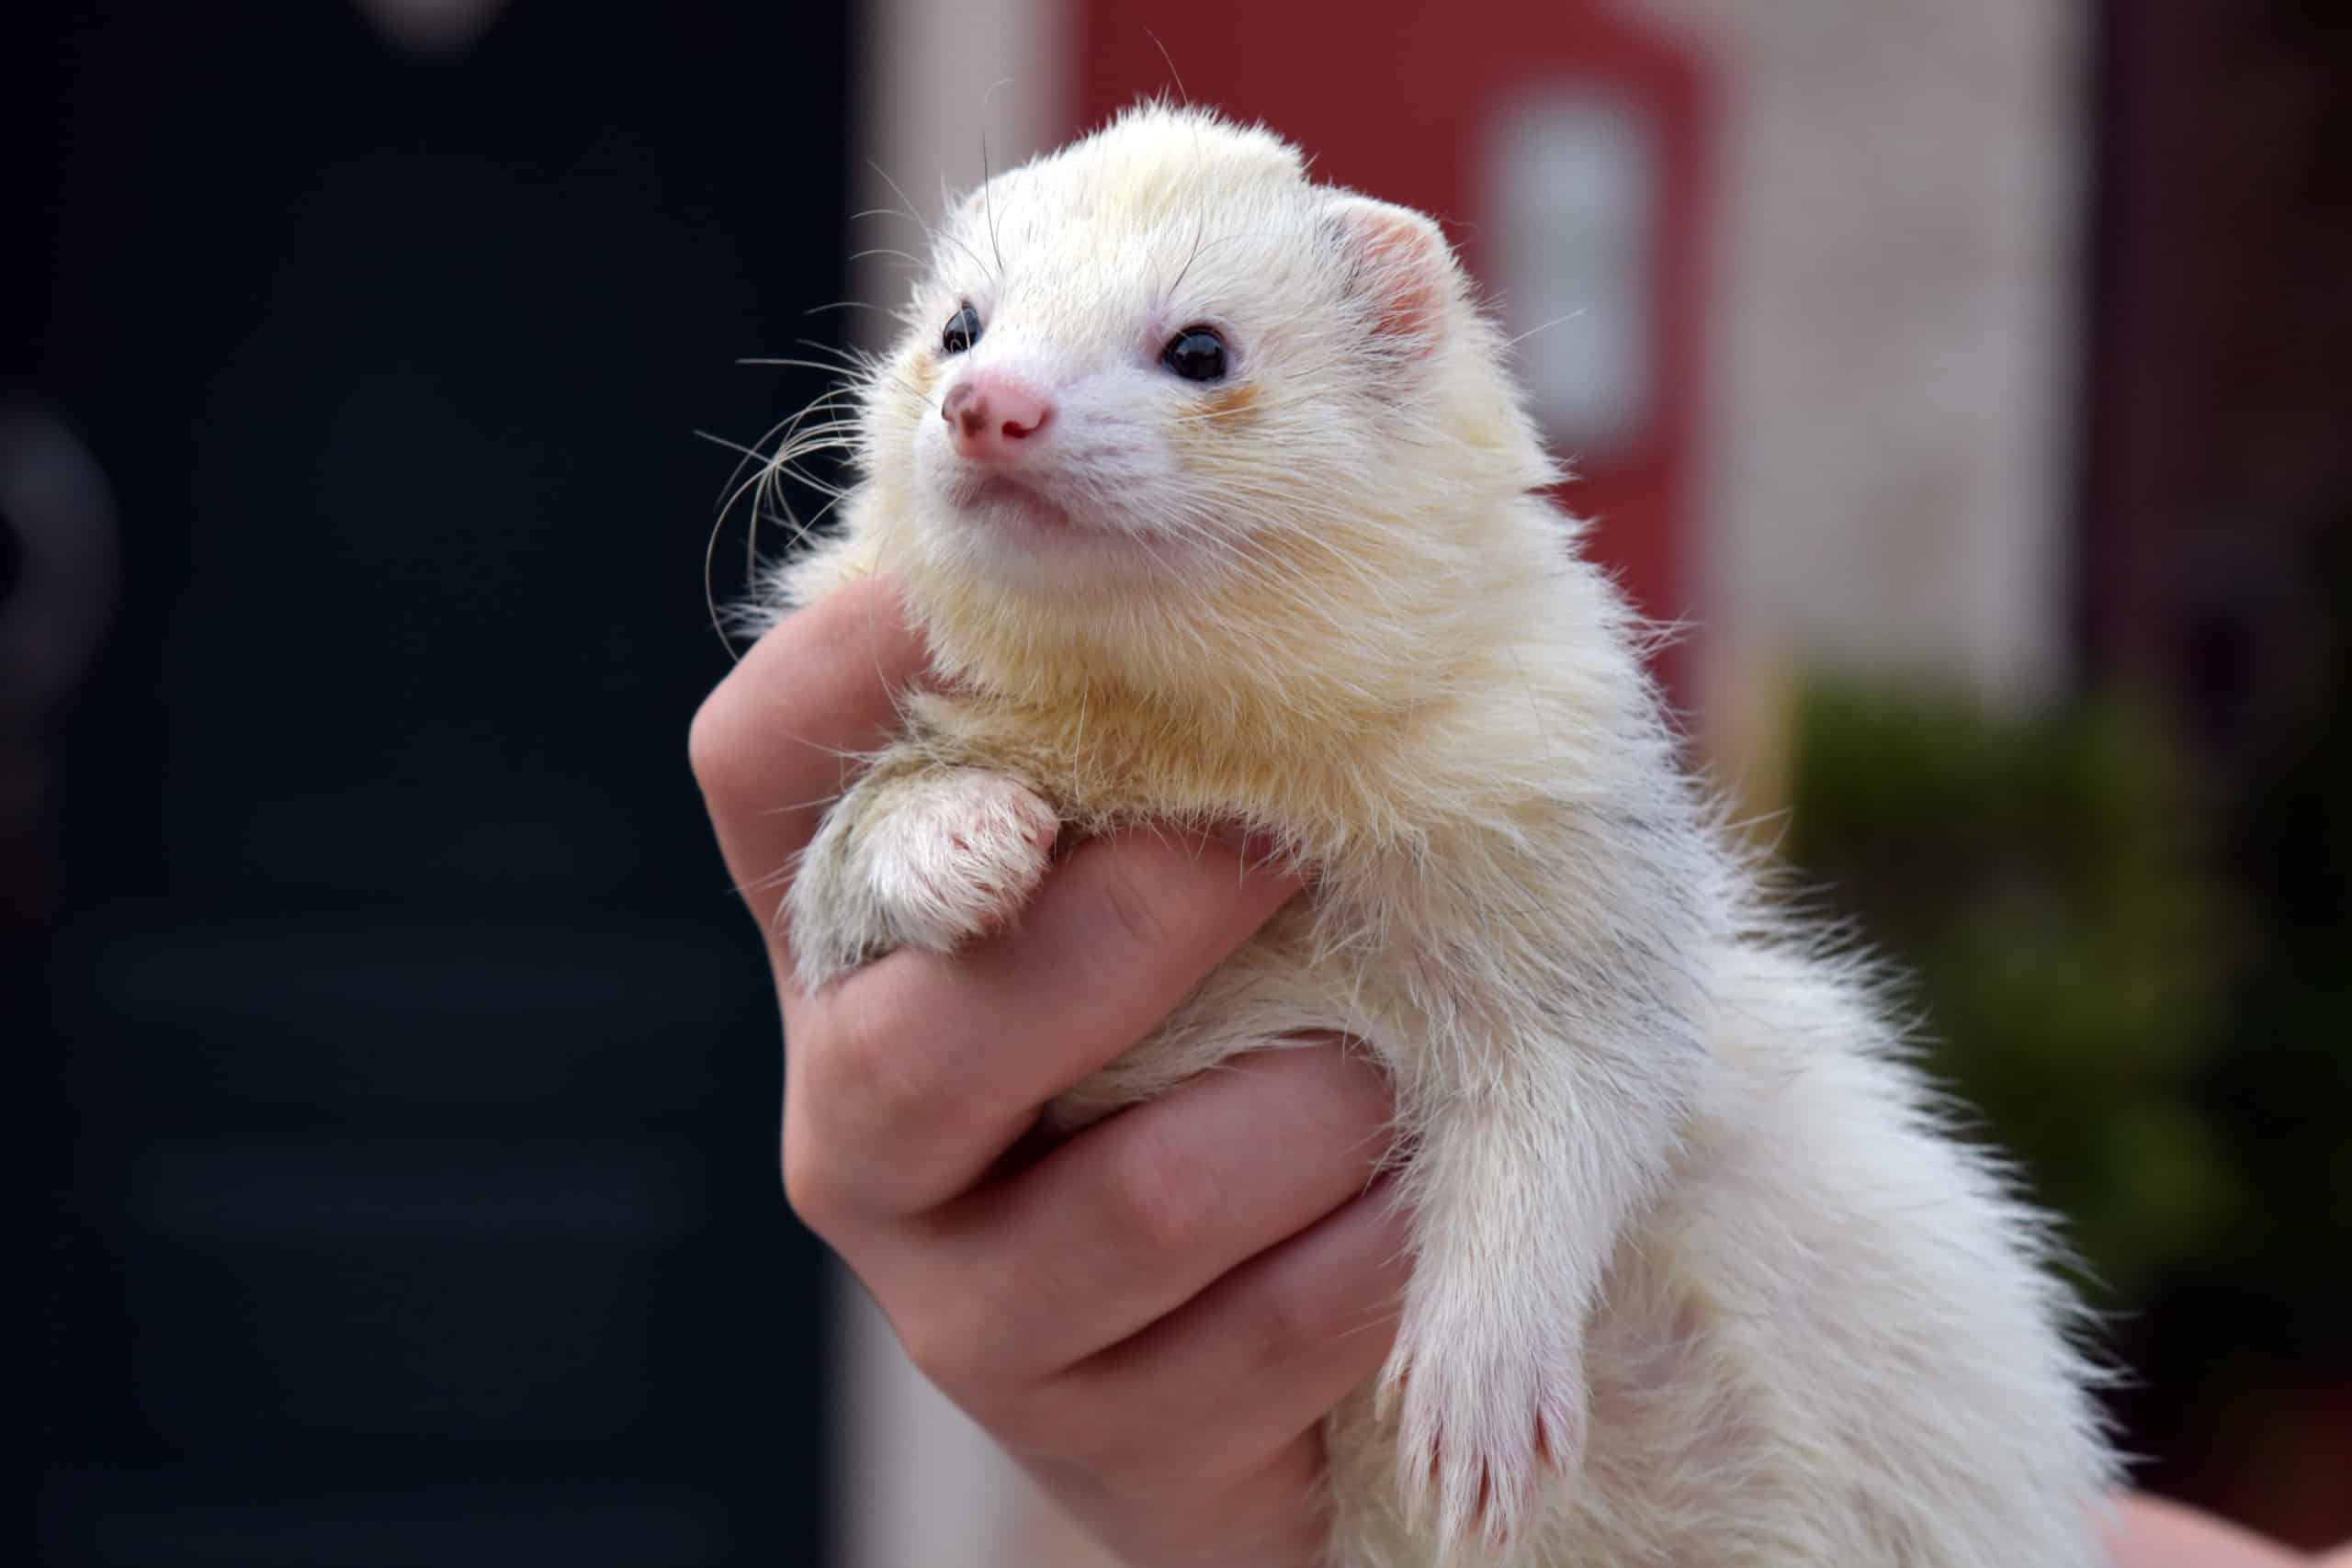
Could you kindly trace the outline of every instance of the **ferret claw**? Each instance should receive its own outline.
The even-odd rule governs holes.
[[[1449,1551],[1476,1542],[1487,1551],[1500,1551],[1521,1533],[1547,1483],[1572,1471],[1579,1455],[1584,1396],[1579,1378],[1544,1380],[1537,1364],[1558,1365],[1558,1359],[1530,1356],[1515,1361],[1500,1352],[1485,1354],[1460,1333],[1431,1343],[1431,1357],[1399,1358],[1385,1374],[1374,1393],[1376,1416],[1398,1419],[1398,1483],[1409,1526],[1419,1530],[1434,1510],[1436,1537]]]

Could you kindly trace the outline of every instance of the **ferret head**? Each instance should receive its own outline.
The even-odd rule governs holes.
[[[1501,367],[1501,350],[1437,225],[1420,214],[1310,181],[1298,151],[1270,134],[1199,112],[1150,105],[1053,155],[997,177],[953,211],[906,312],[907,333],[865,385],[860,426],[861,525],[876,528],[882,566],[901,576],[944,662],[982,683],[1044,694],[1111,681],[1158,698],[1272,682],[1294,704],[1313,700],[1317,668],[1361,694],[1371,664],[1429,657],[1428,637],[1464,617],[1487,577],[1524,569],[1492,536],[1521,496],[1556,479]]]

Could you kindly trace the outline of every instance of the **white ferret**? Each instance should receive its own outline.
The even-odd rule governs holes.
[[[772,614],[876,569],[897,577],[947,687],[910,700],[906,731],[832,807],[799,867],[788,910],[799,977],[812,987],[901,944],[942,951],[1014,918],[1062,834],[1137,822],[1250,825],[1312,874],[1312,888],[1212,976],[1160,1031],[1054,1108],[1069,1128],[1238,1055],[1332,1029],[1362,1040],[1392,1077],[1416,1259],[1387,1369],[1329,1417],[1334,1565],[1387,1568],[1463,1560],[1581,1568],[1816,1564],[2077,1568],[2098,1561],[2096,1513],[2115,1470],[2040,1219],[1986,1157],[1955,1142],[1867,983],[1775,916],[1684,770],[1642,657],[1643,630],[1544,493],[1558,480],[1446,241],[1420,214],[1311,182],[1293,146],[1206,113],[1149,106],[974,193],[944,226],[899,344],[856,388],[854,484],[841,533],[777,573]]]

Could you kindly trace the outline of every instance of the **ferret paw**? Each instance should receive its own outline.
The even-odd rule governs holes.
[[[925,779],[888,817],[869,827],[863,844],[865,874],[899,943],[942,953],[1004,924],[1022,907],[1048,865],[1060,824],[1052,808],[1018,778],[964,768]]]
[[[879,954],[907,945],[942,953],[1001,926],[1020,908],[1049,864],[1060,824],[1051,807],[1017,778],[976,769],[956,769],[893,780],[865,801],[854,791],[835,808],[811,843],[793,885],[791,908],[792,941],[801,984],[811,989]]]
[[[1564,1335],[1537,1334],[1544,1314],[1493,1302],[1465,1311],[1426,1298],[1408,1303],[1406,1322],[1376,1390],[1375,1411],[1397,1416],[1397,1483],[1408,1518],[1418,1529],[1434,1515],[1435,1536],[1446,1552],[1475,1541],[1488,1551],[1500,1551],[1521,1535],[1546,1482],[1577,1472],[1582,1462],[1588,1403],[1579,1354]]]

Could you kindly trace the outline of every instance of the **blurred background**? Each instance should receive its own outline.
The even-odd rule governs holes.
[[[1569,0],[1472,8],[1401,0],[931,0],[833,5],[380,0],[182,6],[18,6],[4,51],[16,239],[0,257],[0,1023],[28,1081],[39,1562],[60,1564],[1075,1564],[1091,1561],[898,1353],[782,1207],[774,1168],[777,1035],[756,942],[730,897],[683,761],[685,722],[729,658],[704,618],[705,548],[722,595],[740,581],[747,514],[719,512],[738,453],[825,388],[822,348],[872,341],[907,283],[887,257],[942,196],[1162,90],[1269,121],[1316,153],[1320,175],[1436,212],[1523,342],[1521,369],[1608,558],[1650,613],[1690,626],[1662,666],[1706,758],[1813,905],[1894,953],[1931,1027],[1929,1055],[2069,1227],[2132,1382],[2115,1402],[2144,1483],[2311,1546],[2352,1527],[2352,14],[2330,0]]]

